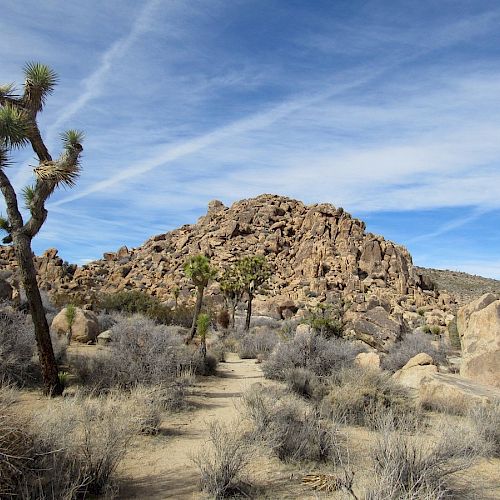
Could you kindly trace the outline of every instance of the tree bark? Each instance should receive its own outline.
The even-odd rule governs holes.
[[[197,319],[201,311],[204,291],[204,287],[200,286],[197,289],[197,298],[192,325],[189,336],[186,343],[188,343],[192,341],[196,333]]]
[[[249,331],[252,311],[252,306],[253,294],[249,294],[248,296],[247,309],[245,325],[245,331]]]
[[[36,272],[33,261],[30,239],[26,235],[15,232],[13,236],[16,253],[22,282],[26,295],[29,304],[30,312],[34,326],[39,358],[44,384],[44,392],[48,395],[54,396],[61,395],[63,391],[63,387],[58,376],[58,370],[51,341],[50,332],[39,290],[36,277]]]

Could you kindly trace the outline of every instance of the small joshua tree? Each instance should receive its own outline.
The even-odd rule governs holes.
[[[178,304],[178,300],[180,293],[180,288],[177,286],[175,286],[172,291],[172,294],[174,298],[175,302],[175,307],[177,310]]]
[[[80,172],[79,158],[82,151],[83,133],[71,129],[62,135],[63,152],[54,161],[43,141],[37,122],[38,113],[43,109],[47,96],[51,94],[57,82],[57,76],[53,70],[43,64],[29,63],[24,67],[25,79],[22,95],[17,95],[13,84],[0,86],[0,189],[6,202],[7,218],[0,218],[0,226],[7,234],[3,242],[13,244],[19,266],[22,284],[26,294],[34,326],[41,369],[46,393],[54,395],[62,394],[63,388],[58,376],[58,371],[44,309],[38,286],[31,246],[31,242],[41,228],[47,217],[45,202],[59,186],[73,187]],[[9,163],[9,153],[12,149],[30,144],[38,158],[39,164],[34,170],[36,181],[33,186],[27,186],[22,192],[26,208],[29,212],[29,218],[25,221],[18,204],[17,195],[5,171]]]
[[[191,342],[196,333],[197,319],[201,311],[204,291],[210,280],[214,279],[217,273],[215,268],[211,266],[209,258],[201,254],[189,258],[184,267],[184,272],[193,282],[196,288],[197,295],[195,308],[191,330],[187,342]]]
[[[244,284],[242,280],[237,266],[233,265],[225,270],[220,279],[220,286],[222,294],[223,294],[231,314],[231,327],[234,328],[235,324],[235,313],[237,305],[241,301],[244,291]]]
[[[264,257],[260,255],[255,256],[248,256],[241,259],[236,263],[236,268],[248,299],[245,326],[245,330],[249,331],[252,311],[252,303],[254,296],[257,292],[269,279],[271,275],[271,271],[269,265]]]
[[[205,313],[200,313],[197,319],[197,332],[200,338],[200,346],[204,361],[206,358],[207,351],[206,342],[206,338],[208,330],[210,323],[210,316]]]
[[[67,332],[68,345],[71,341],[72,337],[72,328],[75,320],[76,314],[76,307],[72,304],[68,304],[66,307],[65,315],[68,325],[68,334]]]

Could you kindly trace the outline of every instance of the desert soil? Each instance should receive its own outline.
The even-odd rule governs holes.
[[[136,445],[128,454],[120,470],[120,475],[124,478],[120,487],[119,498],[132,499],[143,498],[154,499],[174,498],[183,499],[204,498],[199,489],[199,473],[190,458],[207,445],[207,423],[214,419],[224,423],[229,423],[237,419],[239,414],[237,404],[242,393],[255,382],[264,382],[262,372],[255,360],[242,360],[235,354],[228,353],[226,362],[219,365],[217,377],[207,377],[195,387],[194,394],[189,398],[194,410],[167,417],[163,422],[160,435],[137,441]]]

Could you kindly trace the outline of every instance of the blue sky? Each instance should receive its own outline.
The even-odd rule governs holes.
[[[82,264],[124,244],[134,247],[154,235],[194,221],[205,212],[208,201],[215,198],[227,204],[263,193],[283,194],[309,203],[330,202],[367,221],[367,229],[408,247],[417,265],[453,269],[500,278],[500,6],[498,1],[424,0],[420,1],[174,0],[82,2],[2,0],[0,22],[0,82],[23,82],[22,65],[34,59],[52,66],[61,80],[40,118],[40,126],[54,156],[59,152],[58,134],[68,128],[80,128],[86,133],[82,175],[75,189],[57,192],[48,202],[49,218],[33,245],[36,252],[56,246],[64,259]],[[18,189],[30,182],[34,155],[28,148],[16,154],[9,174]]]

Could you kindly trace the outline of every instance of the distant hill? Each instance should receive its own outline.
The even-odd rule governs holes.
[[[436,284],[438,290],[442,291],[445,290],[451,294],[461,303],[466,303],[488,292],[500,294],[500,280],[492,279],[457,271],[443,270],[414,266],[417,273],[429,278],[432,282]]]

